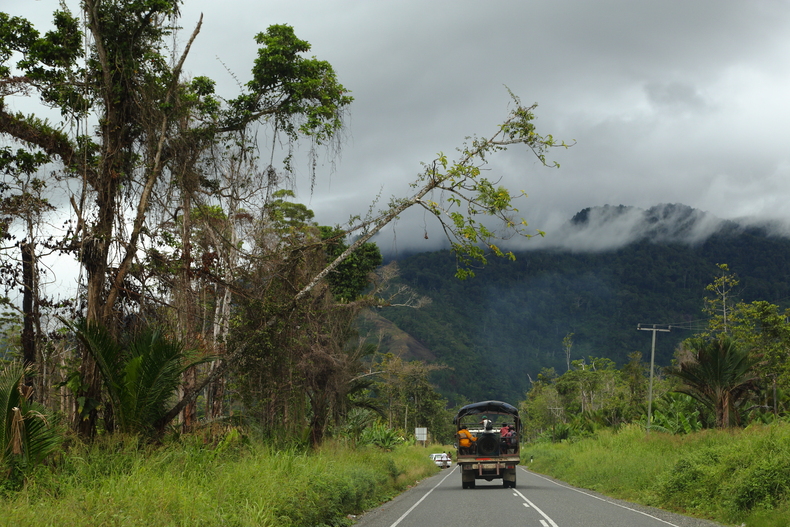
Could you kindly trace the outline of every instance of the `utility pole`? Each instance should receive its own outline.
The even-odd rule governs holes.
[[[638,324],[638,330],[653,331],[652,338],[650,370],[649,392],[648,401],[648,411],[646,433],[649,435],[652,417],[652,410],[654,366],[655,347],[656,339],[656,335],[657,331],[668,332],[672,329],[670,325],[665,329],[659,329],[655,323],[650,327],[642,327],[642,324]]]

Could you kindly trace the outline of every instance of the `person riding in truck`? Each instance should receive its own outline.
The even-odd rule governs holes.
[[[459,453],[466,454],[470,454],[472,445],[477,439],[468,430],[466,425],[462,425],[458,431],[459,441]]]
[[[507,454],[510,447],[510,441],[513,434],[513,430],[509,424],[506,423],[501,426],[500,432],[500,450],[503,454]]]
[[[493,423],[492,422],[485,414],[479,424],[483,425],[484,430],[488,431],[492,430]]]

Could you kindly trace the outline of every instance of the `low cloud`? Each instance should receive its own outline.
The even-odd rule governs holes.
[[[678,243],[692,245],[703,243],[714,234],[731,233],[736,234],[747,229],[758,229],[766,235],[790,237],[790,225],[786,222],[777,220],[771,221],[755,218],[741,218],[737,220],[727,220],[683,204],[661,204],[645,209],[633,206],[617,205],[608,205],[585,208],[570,218],[561,218],[556,214],[545,218],[541,227],[545,234],[527,239],[518,237],[504,241],[500,245],[510,250],[557,250],[575,252],[600,252],[616,250],[629,244],[646,240],[655,243]],[[375,239],[384,254],[389,258],[399,258],[415,252],[433,251],[449,247],[446,238],[428,223],[416,229],[416,218],[408,218],[405,226],[397,222],[387,228]]]
[[[767,236],[790,236],[790,226],[787,222],[778,220],[771,221],[755,218],[740,218],[736,220],[725,220],[706,212],[681,204],[661,204],[645,210],[637,207],[620,205],[616,206],[607,205],[587,208],[579,212],[569,221],[552,229],[545,238],[531,240],[520,249],[550,249],[577,252],[596,252],[616,250],[626,245],[644,240],[657,243],[678,243],[692,245],[703,243],[713,234],[737,234],[748,229],[758,229]]]

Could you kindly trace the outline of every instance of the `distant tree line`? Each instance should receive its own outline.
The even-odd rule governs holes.
[[[656,373],[652,411],[648,422],[647,388],[649,367],[638,352],[631,353],[629,362],[618,370],[610,359],[594,358],[573,361],[571,369],[559,375],[552,369],[544,369],[533,381],[525,400],[520,405],[525,422],[527,436],[531,438],[558,441],[592,433],[600,427],[617,428],[627,423],[640,423],[651,430],[673,433],[688,433],[705,428],[743,426],[753,422],[764,423],[786,417],[790,411],[790,311],[762,300],[747,303],[737,299],[736,292],[739,281],[726,264],[719,264],[719,276],[706,287],[705,310],[710,317],[704,330],[684,340],[677,348],[671,365],[659,368]]]

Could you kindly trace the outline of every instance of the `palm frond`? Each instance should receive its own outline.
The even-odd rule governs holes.
[[[29,401],[22,394],[21,386],[27,370],[20,363],[12,363],[3,368],[0,374],[0,463],[24,469],[40,463],[60,446],[61,438],[57,430],[48,422],[47,411],[42,405]]]
[[[98,325],[81,322],[74,325],[69,324],[97,362],[112,403],[116,425],[120,431],[131,433],[149,433],[157,421],[169,412],[171,400],[181,382],[181,375],[187,368],[215,359],[209,356],[188,361],[183,344],[167,337],[160,329],[146,328],[121,343],[113,338],[107,330]]]
[[[11,454],[13,408],[20,406],[20,394],[18,387],[24,374],[23,368],[18,363],[13,363],[6,366],[0,373],[0,418],[2,421],[0,428],[0,462],[2,462]]]
[[[691,339],[687,342],[691,352],[691,358],[682,362],[670,373],[683,381],[683,386],[676,391],[690,396],[715,413],[717,426],[730,426],[731,422],[739,422],[738,410],[742,401],[754,388],[757,376],[754,371],[755,361],[747,350],[739,348],[734,340],[725,335],[713,339]]]

